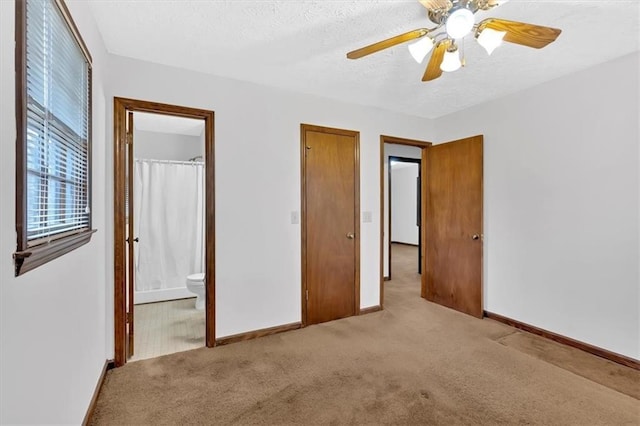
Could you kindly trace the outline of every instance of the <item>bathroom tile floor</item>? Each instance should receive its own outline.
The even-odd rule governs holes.
[[[194,309],[195,298],[177,300],[136,305],[134,309],[134,355],[128,362],[151,358],[201,347],[205,346],[205,311]]]

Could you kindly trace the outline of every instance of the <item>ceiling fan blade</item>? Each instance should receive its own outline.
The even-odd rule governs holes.
[[[352,59],[357,59],[368,55],[402,43],[404,42],[422,37],[427,34],[429,30],[421,28],[389,38],[389,39],[384,40],[347,53],[347,58]]]
[[[489,28],[498,31],[507,31],[503,39],[508,42],[522,45],[534,48],[542,48],[555,41],[562,31],[559,29],[531,24],[495,18],[488,18],[479,23],[476,35],[485,28]]]
[[[448,10],[452,8],[453,7],[453,3],[449,0],[419,0],[419,1],[423,6],[429,10]]]
[[[445,53],[451,44],[451,40],[445,39],[438,43],[434,49],[424,74],[421,81],[430,81],[438,78],[442,75],[442,71],[440,67],[442,63]]]

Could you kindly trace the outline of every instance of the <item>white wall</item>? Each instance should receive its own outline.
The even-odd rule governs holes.
[[[164,160],[185,161],[198,156],[204,156],[204,135],[200,136],[193,136],[170,133],[163,133],[138,130],[134,130],[134,154],[135,158],[146,159],[157,159]]]
[[[15,278],[12,254],[16,250],[14,213],[15,169],[14,50],[14,1],[0,1],[0,126],[1,130],[0,181],[0,424],[27,423],[34,424],[43,423],[76,424],[82,421],[106,358],[105,293],[105,239],[108,234],[105,221],[105,157],[110,150],[105,145],[105,96],[103,85],[107,55],[85,2],[67,1],[68,6],[93,57],[93,225],[97,230],[90,243],[19,277]]]
[[[361,224],[361,307],[379,305],[379,134],[418,139],[431,139],[434,135],[430,120],[392,113],[378,109],[346,104],[242,82],[120,57],[111,57],[110,80],[112,95],[215,110],[216,176],[216,302],[217,308],[216,333],[218,337],[299,321],[301,313],[300,226],[290,224],[291,211],[300,211],[300,123],[306,123],[360,131],[361,195],[361,211],[372,211],[373,222]]]
[[[636,53],[437,120],[437,140],[446,141],[484,133],[484,190],[485,202],[484,231],[484,303],[487,310],[625,355],[640,359],[639,230],[639,54]]]
[[[389,225],[389,190],[388,186],[389,182],[388,177],[388,162],[389,156],[395,156],[409,158],[421,159],[421,148],[417,147],[395,144],[384,143],[384,155],[383,170],[384,178],[383,182],[384,200],[383,208],[384,222],[383,249],[383,277],[389,277],[389,237],[388,233]],[[417,139],[428,141],[433,140],[426,136],[425,136]]]
[[[419,175],[419,165],[416,163],[401,163],[391,166],[391,241],[409,244],[418,245],[419,241],[419,228],[417,225],[417,179]]]

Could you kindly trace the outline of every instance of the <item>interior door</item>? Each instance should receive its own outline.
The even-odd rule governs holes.
[[[359,136],[357,132],[302,125],[303,174],[303,323],[313,324],[350,316],[359,313]]]
[[[134,245],[137,240],[134,234],[134,209],[133,180],[134,174],[133,167],[134,163],[133,136],[134,125],[133,112],[127,112],[127,135],[126,166],[126,174],[127,178],[126,183],[127,228],[126,232],[127,252],[127,310],[126,319],[127,325],[126,329],[127,337],[127,358],[131,358],[134,353],[134,289],[135,275],[134,264],[135,249]]]
[[[424,225],[426,229],[426,293],[426,299],[479,318],[483,317],[482,296],[482,261],[483,251],[482,232],[483,170],[483,136],[476,136],[447,143],[432,146],[425,150],[427,180],[426,185],[426,206],[428,219]]]

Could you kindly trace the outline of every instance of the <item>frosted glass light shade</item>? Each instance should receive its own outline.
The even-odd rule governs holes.
[[[462,66],[460,59],[458,50],[445,52],[443,60],[440,66],[440,70],[447,72],[452,72],[457,70]]]
[[[502,41],[506,33],[505,31],[498,31],[488,28],[484,28],[480,33],[477,38],[478,43],[486,50],[490,56],[496,48],[502,44]]]
[[[446,31],[449,36],[454,39],[458,39],[464,37],[470,32],[474,25],[475,21],[473,13],[469,9],[461,8],[456,10],[447,18],[446,25]]]
[[[419,63],[422,63],[427,54],[432,50],[434,44],[433,40],[429,37],[425,36],[416,42],[408,45],[408,49],[413,58]]]

